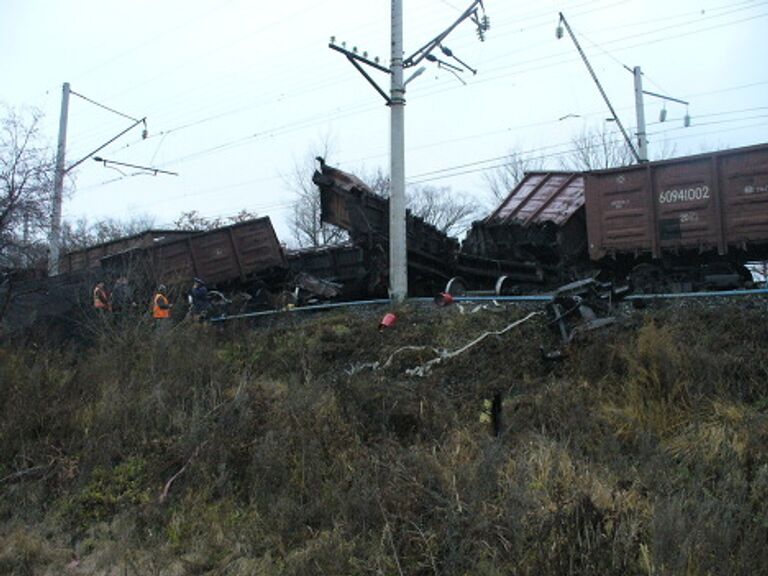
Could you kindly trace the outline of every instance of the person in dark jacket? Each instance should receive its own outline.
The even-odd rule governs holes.
[[[206,317],[210,304],[208,290],[204,281],[199,278],[194,278],[193,282],[193,286],[189,293],[190,305],[190,315],[193,320],[201,321]]]
[[[124,313],[137,306],[133,296],[133,291],[126,277],[120,276],[116,281],[113,289],[110,295],[110,303],[112,311],[117,314]]]

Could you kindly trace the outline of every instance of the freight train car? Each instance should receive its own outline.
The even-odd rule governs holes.
[[[148,230],[143,232],[102,243],[82,249],[69,252],[61,256],[59,260],[59,274],[68,274],[88,270],[100,271],[103,258],[137,249],[145,249],[154,247],[170,241],[187,238],[197,232],[191,231],[167,230]]]
[[[361,249],[366,266],[371,274],[371,286],[386,286],[388,277],[389,231],[389,200],[374,193],[369,186],[353,175],[329,166],[322,162],[320,171],[314,172],[313,181],[320,189],[321,207],[321,220],[347,230],[353,245]],[[449,237],[430,224],[408,212],[406,222],[409,288],[412,295],[431,295],[443,289],[448,281],[456,275],[456,261],[459,245],[456,239]]]
[[[151,246],[135,248],[101,259],[101,268],[112,276],[138,271],[150,278],[153,283],[163,283],[171,285],[189,284],[192,278],[200,277],[213,286],[223,288],[235,286],[244,289],[254,282],[274,283],[284,278],[287,270],[287,262],[269,217],[262,217],[211,230],[164,241]]]
[[[745,265],[749,261],[768,259],[768,144],[586,173],[586,211],[590,258],[615,277],[628,278],[636,290],[652,292],[709,288],[724,288],[748,285],[752,279]]]
[[[475,224],[460,250],[458,241],[409,213],[407,217],[407,237],[409,288],[411,295],[431,295],[443,290],[460,295],[467,290],[495,291],[499,295],[552,288],[579,277],[573,270],[587,262],[584,211],[583,176],[573,173],[537,173],[527,175],[525,179],[489,217]],[[353,244],[362,250],[367,268],[385,280],[388,269],[388,200],[376,194],[355,176],[323,164],[313,178],[321,193],[322,220],[347,230]]]
[[[382,268],[382,262],[370,259],[370,254],[362,248],[353,244],[343,244],[291,251],[286,253],[291,277],[291,284],[297,293],[296,303],[318,299],[352,300],[360,297],[387,297],[386,270]]]
[[[587,241],[584,204],[584,175],[573,172],[529,172],[496,209],[486,218],[473,224],[462,245],[459,264],[465,272],[469,268],[476,271],[474,275],[497,275],[495,289],[497,295],[540,289],[564,284],[587,274],[591,267],[587,260]]]
[[[262,217],[203,232],[173,231],[149,231],[65,255],[61,259],[60,275],[50,278],[40,278],[17,282],[5,281],[0,288],[0,332],[10,332],[30,326],[37,322],[52,322],[77,316],[77,312],[86,312],[91,308],[92,290],[96,281],[104,280],[110,288],[115,279],[122,276],[128,279],[137,303],[147,302],[158,283],[166,283],[174,296],[179,299],[190,286],[194,277],[203,278],[211,288],[247,294],[247,301],[254,306],[271,306],[273,294],[283,289],[288,273],[288,263],[269,218]]]

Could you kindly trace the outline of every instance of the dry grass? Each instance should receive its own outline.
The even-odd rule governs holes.
[[[379,313],[335,314],[249,330],[181,324],[163,339],[142,323],[96,333],[90,343],[39,348],[6,346],[0,350],[0,514],[6,527],[26,525],[26,530],[8,529],[0,547],[0,572],[14,574],[60,573],[72,554],[79,554],[82,569],[92,574],[331,574],[411,575],[756,574],[768,564],[768,414],[764,382],[767,338],[760,310],[666,309],[635,315],[624,324],[573,342],[561,364],[543,362],[539,348],[558,344],[543,318],[484,341],[469,353],[435,367],[426,378],[409,378],[404,370],[430,358],[428,351],[404,354],[384,370],[351,369],[367,363],[383,362],[404,345],[456,349],[486,331],[500,329],[527,314],[521,310],[460,314],[456,307],[427,312],[404,308],[394,330],[377,331]],[[484,400],[496,394],[504,398],[501,434],[495,438],[480,417]]]

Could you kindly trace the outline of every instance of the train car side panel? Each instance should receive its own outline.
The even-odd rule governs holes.
[[[60,259],[59,269],[61,275],[90,269],[97,270],[101,267],[101,259],[131,250],[152,247],[166,242],[188,237],[196,232],[173,230],[149,230],[141,233],[92,246],[84,249],[70,252],[63,255]]]
[[[744,243],[768,243],[768,147],[745,154],[723,154],[720,160],[720,188],[725,199],[724,208],[725,215],[724,220],[725,235],[730,245],[738,245]]]
[[[651,251],[655,239],[651,232],[651,213],[647,191],[647,171],[642,167],[632,167],[617,173],[586,174],[585,187],[587,223],[589,245],[589,252],[592,259],[597,260],[607,255],[629,250]]]
[[[170,284],[187,282],[195,276],[202,278],[211,285],[226,284],[235,282],[246,283],[254,276],[287,269],[287,265],[284,253],[268,217],[263,217],[201,233],[185,238],[167,242],[148,248],[128,251],[103,260],[101,264],[118,270],[133,266],[149,267],[148,272],[155,280]]]
[[[587,220],[590,256],[594,261],[610,255],[648,255],[658,260],[666,255],[687,252],[700,254],[711,253],[724,256],[736,249],[744,251],[750,246],[765,245],[768,241],[768,145],[756,146],[615,169],[591,172],[586,177]]]
[[[710,158],[665,164],[649,169],[653,179],[652,188],[647,192],[652,199],[654,216],[656,221],[655,232],[658,238],[657,249],[654,253],[655,258],[662,256],[658,250],[695,249],[701,252],[718,248],[721,244],[720,205],[720,190],[717,184],[717,176],[715,166]]]

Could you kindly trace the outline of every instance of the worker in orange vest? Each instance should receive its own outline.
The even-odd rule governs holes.
[[[93,306],[98,312],[102,314],[110,310],[109,297],[103,281],[99,281],[95,286],[93,292]]]
[[[166,289],[165,285],[161,284],[158,287],[153,297],[152,306],[152,314],[157,324],[164,323],[171,318],[171,311],[172,305],[169,301],[166,295]]]

